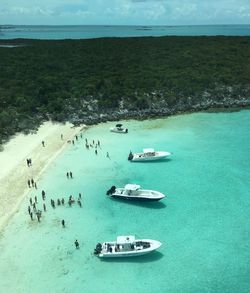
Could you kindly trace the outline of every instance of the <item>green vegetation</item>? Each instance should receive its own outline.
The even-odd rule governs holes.
[[[23,45],[18,47],[10,48],[0,47],[0,142],[16,132],[27,130],[37,127],[43,120],[52,119],[57,121],[80,120],[87,122],[87,118],[93,113],[104,113],[119,107],[122,101],[123,107],[136,110],[145,109],[159,105],[170,108],[179,103],[198,102],[203,94],[209,92],[214,94],[209,98],[220,99],[226,92],[231,91],[229,87],[234,88],[233,95],[240,98],[249,97],[250,89],[250,37],[162,37],[158,38],[148,37],[146,38],[111,38],[87,40],[64,40],[56,41],[24,40],[0,41],[0,44]]]

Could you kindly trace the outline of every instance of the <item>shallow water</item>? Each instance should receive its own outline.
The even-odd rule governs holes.
[[[109,132],[109,128],[115,123],[107,123],[89,128],[74,146],[70,145],[46,171],[39,182],[38,192],[31,191],[30,196],[38,195],[39,201],[38,206],[42,207],[41,190],[46,190],[47,213],[43,213],[41,222],[31,221],[27,213],[28,197],[15,215],[0,239],[0,292],[7,292],[181,292],[250,292],[249,272],[250,264],[249,242],[250,234],[249,228],[250,208],[249,188],[250,176],[250,110],[230,113],[199,113],[145,121],[127,121],[123,123],[129,130],[128,134],[117,134]],[[157,252],[137,258],[102,260],[93,255],[93,250],[97,242],[102,242],[115,239],[117,235],[135,235],[139,238],[151,238],[161,241],[163,245]],[[127,183],[136,183],[147,189],[155,189],[167,195],[162,201],[153,203],[137,203],[107,198],[106,191],[113,185],[122,186]],[[153,147],[158,150],[170,151],[174,154],[170,160],[147,163],[132,163],[127,161],[128,151],[138,152],[147,147]],[[82,209],[76,203],[70,207],[66,204],[53,210],[49,204],[50,198],[67,198],[72,194],[76,199],[79,192],[82,192]],[[96,156],[93,149],[85,150],[85,138],[101,142],[101,148]],[[73,171],[73,179],[66,179],[66,171]],[[79,251],[74,248],[75,238],[81,243]],[[61,228],[62,218],[66,223],[66,229]],[[109,151],[110,159],[105,156]]]

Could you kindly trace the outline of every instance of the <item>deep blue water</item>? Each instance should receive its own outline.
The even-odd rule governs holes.
[[[217,25],[173,26],[110,26],[88,25],[83,25],[47,26],[21,25],[23,26],[9,26],[0,26],[0,39],[13,39],[18,38],[41,39],[85,39],[105,37],[131,37],[154,36],[170,36],[174,35],[183,36],[199,36],[203,35],[210,36],[220,35],[231,36],[250,36],[250,25]]]

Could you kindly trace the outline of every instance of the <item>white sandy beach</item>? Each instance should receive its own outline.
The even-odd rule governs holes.
[[[71,123],[62,124],[49,122],[45,122],[35,134],[23,135],[25,134],[18,134],[7,143],[4,146],[4,151],[0,153],[0,218],[0,230],[4,227],[13,214],[17,211],[20,204],[29,190],[27,180],[33,178],[39,187],[39,177],[45,169],[52,161],[63,149],[68,144],[67,141],[73,139],[76,134],[85,127],[73,127]],[[28,167],[26,161],[27,157],[32,159],[32,166]],[[45,141],[45,147],[42,146],[42,141]],[[63,139],[61,139],[61,134],[63,135]]]

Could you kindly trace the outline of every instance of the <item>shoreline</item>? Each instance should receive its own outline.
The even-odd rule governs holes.
[[[4,145],[4,150],[0,154],[0,163],[2,167],[0,174],[0,188],[1,192],[0,197],[0,233],[4,230],[12,216],[17,212],[21,204],[31,188],[28,187],[27,180],[33,178],[39,187],[39,180],[41,176],[48,167],[55,159],[66,147],[68,144],[68,140],[72,140],[76,134],[85,129],[85,125],[76,127],[69,123],[63,124],[48,122],[42,123],[36,134],[27,134],[29,135],[18,134],[5,144]],[[32,166],[28,167],[26,161],[27,158],[32,158]],[[42,146],[42,141],[45,141],[45,147]],[[63,135],[63,139],[61,138],[61,134]]]
[[[176,115],[192,114],[198,112],[223,112],[248,109],[250,108],[250,98],[245,100],[232,100],[230,99],[222,103],[218,103],[214,101],[208,101],[196,104],[190,105],[181,103],[173,107],[168,108],[164,106],[161,108],[157,107],[142,109],[144,110],[124,109],[119,109],[115,108],[110,110],[103,113],[101,111],[95,112],[89,112],[87,117],[86,117],[77,121],[69,121],[75,125],[79,125],[84,124],[88,126],[111,121],[127,120],[131,119],[140,120],[168,117]]]
[[[139,120],[163,118],[163,117],[167,118],[171,116],[190,114],[198,112],[206,112],[210,113],[219,112],[229,112],[240,111],[245,109],[249,109],[249,106],[234,106],[230,107],[213,107],[205,109],[192,109],[184,111],[177,111],[174,113],[153,113],[153,115],[146,115],[150,113],[143,113],[141,116],[141,111],[137,112],[137,116],[122,117],[119,115],[112,119],[101,119],[87,125],[83,124],[75,125],[69,122],[63,124],[49,121],[43,123],[35,134],[32,133],[27,135],[21,134],[17,134],[3,145],[4,149],[0,154],[0,162],[1,166],[8,166],[7,170],[2,168],[0,171],[0,188],[1,192],[0,199],[1,203],[0,210],[0,233],[4,230],[12,216],[17,212],[21,204],[31,188],[28,188],[27,181],[29,178],[33,178],[35,182],[39,182],[40,177],[48,167],[56,158],[68,145],[67,141],[72,139],[75,135],[89,126],[110,121],[128,120],[131,119]],[[22,152],[19,157],[18,154],[20,147],[24,146],[24,140],[27,143],[31,143],[30,149],[26,152]],[[27,168],[26,159],[31,157],[37,159],[38,164]],[[43,149],[41,142],[47,139],[50,141],[50,149],[46,145]],[[63,132],[64,136],[63,140],[61,140],[60,136]],[[12,164],[8,164],[11,156]],[[45,126],[45,132],[40,131]],[[45,155],[43,150],[49,150]],[[7,177],[11,174],[11,180]],[[21,142],[20,137],[22,137]]]

